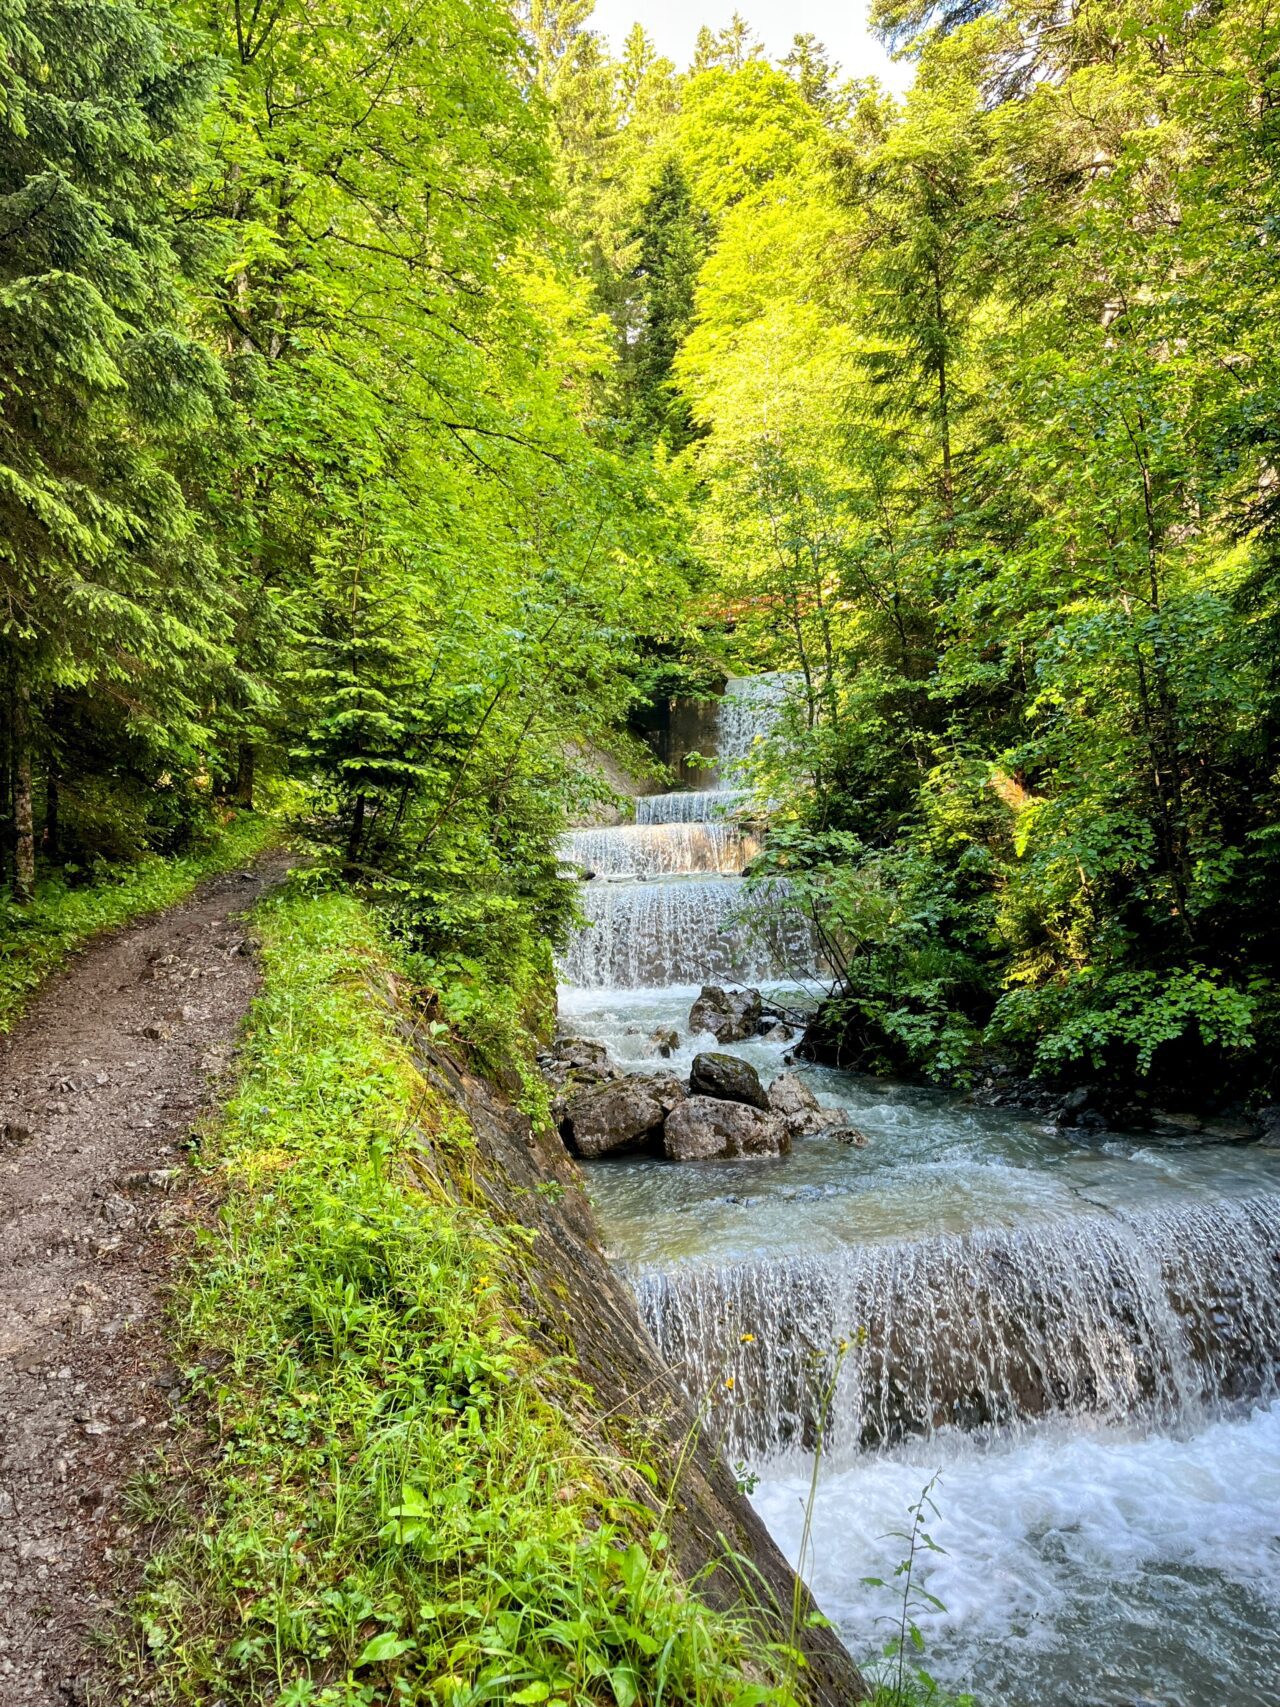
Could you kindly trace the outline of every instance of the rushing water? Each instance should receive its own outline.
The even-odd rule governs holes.
[[[749,756],[758,741],[767,736],[778,721],[788,695],[798,687],[799,674],[779,672],[755,677],[731,678],[719,708],[717,756],[722,770],[732,771],[734,766]]]
[[[730,816],[742,803],[743,797],[740,791],[729,789],[715,789],[700,791],[678,792],[639,797],[636,801],[636,824],[642,826],[714,822]]]
[[[759,840],[732,824],[711,822],[678,822],[665,825],[640,824],[574,831],[565,837],[561,850],[564,860],[598,877],[638,878],[696,873],[741,874],[749,859],[759,850]]]
[[[894,1596],[862,1579],[893,1576],[909,1505],[936,1472],[934,1535],[945,1553],[925,1553],[921,1582],[947,1609],[921,1611],[930,1671],[991,1707],[1274,1707],[1280,1700],[1280,1155],[1262,1149],[1077,1134],[927,1092],[802,1067],[821,1101],[868,1136],[866,1149],[807,1137],[782,1159],[674,1166],[644,1156],[600,1161],[585,1170],[608,1249],[629,1275],[659,1348],[710,1412],[730,1455],[752,1466],[758,1507],[860,1657],[882,1646]],[[643,828],[582,832],[565,856],[599,874],[582,892],[590,926],[565,956],[560,1008],[570,1030],[604,1040],[626,1071],[655,1070],[647,1039],[658,1024],[680,1030],[679,1048],[661,1070],[684,1070],[708,1038],[688,1035],[687,1013],[701,981],[764,980],[783,1005],[805,1005],[819,991],[808,933],[775,905],[764,928],[743,905],[734,794],[725,789],[641,800]],[[720,754],[727,774],[777,713],[787,682],[736,683],[720,712]],[[757,1038],[732,1046],[768,1079],[783,1068],[787,1041]],[[799,1559],[818,1426],[825,1444],[807,1555]]]
[[[863,1585],[867,1576],[888,1580],[905,1547],[891,1532],[903,1530],[906,1509],[939,1470],[930,1534],[944,1553],[925,1552],[918,1580],[947,1610],[919,1612],[929,1670],[952,1687],[969,1686],[986,1707],[1274,1707],[1278,1697],[1280,1405],[1274,1402],[1183,1430],[1058,1425],[988,1443],[944,1435],[908,1451],[867,1455],[833,1470],[822,1479],[805,1571],[821,1604],[859,1655],[881,1644],[896,1603],[893,1593]],[[799,1558],[809,1467],[799,1463],[769,1467],[756,1495],[757,1508],[794,1562]]]
[[[576,986],[592,988],[685,986],[704,978],[709,982],[744,981],[756,984],[783,976],[789,968],[806,969],[814,957],[804,921],[786,909],[782,885],[772,884],[747,894],[740,879],[691,875],[627,884],[594,881],[583,885],[582,909],[589,923],[577,934],[564,959],[561,975]]]
[[[828,1408],[827,1450],[837,1456],[951,1428],[1010,1431],[1031,1419],[1061,1413],[1175,1425],[1228,1399],[1272,1394],[1280,1340],[1280,1290],[1275,1281],[1280,1229],[1277,1200],[1269,1196],[1233,1202],[1168,1204],[1109,1217],[1086,1213],[1069,1221],[850,1247],[840,1254],[639,1272],[640,1302],[664,1357],[700,1392],[715,1392],[729,1374],[736,1383],[724,1421],[730,1452],[758,1460],[813,1443],[820,1414]]]

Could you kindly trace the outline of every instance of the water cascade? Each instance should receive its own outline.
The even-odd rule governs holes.
[[[724,1417],[730,1453],[756,1460],[813,1444],[819,1413],[827,1415],[826,1449],[840,1462],[856,1451],[948,1429],[1007,1430],[1054,1413],[1178,1425],[1243,1397],[1274,1396],[1280,1348],[1280,1197],[1183,1204],[1116,1216],[1085,1214],[1074,1220],[850,1247],[839,1255],[639,1272],[635,1280],[642,1311],[665,1358],[697,1393],[734,1392]]]
[[[657,1346],[707,1413],[729,1456],[754,1472],[756,1505],[860,1657],[877,1651],[894,1601],[865,1580],[894,1577],[908,1505],[939,1469],[933,1534],[946,1552],[923,1557],[918,1582],[948,1608],[920,1613],[930,1672],[991,1707],[1043,1707],[1066,1700],[1094,1707],[1260,1707],[1277,1699],[1273,1632],[1280,1615],[1280,1151],[1067,1132],[932,1093],[801,1066],[822,1101],[869,1136],[865,1150],[815,1135],[782,1159],[677,1165],[638,1155],[585,1164],[605,1244],[628,1273]],[[681,1071],[708,1040],[685,1035],[691,988],[704,982],[796,980],[815,965],[807,929],[767,894],[745,904],[741,871],[756,851],[733,769],[778,716],[789,682],[774,677],[733,682],[719,709],[717,788],[641,798],[633,826],[579,832],[565,841],[564,859],[595,875],[581,887],[587,920],[562,961],[562,1014],[572,1029],[603,1040],[627,1072]],[[783,1069],[786,1043],[758,1037],[732,1046],[768,1077]],[[677,1054],[659,1063],[645,1045],[657,1022],[681,1031]],[[805,1517],[818,1435],[824,1446],[815,1511]]]
[[[756,742],[769,734],[778,722],[789,694],[796,690],[800,679],[798,673],[777,672],[756,677],[731,678],[719,708],[717,758],[723,767],[729,768],[749,756]]]
[[[742,803],[742,793],[731,788],[698,791],[678,792],[639,797],[636,801],[636,825],[648,826],[678,823],[712,823],[730,816]]]
[[[748,893],[740,875],[761,844],[757,836],[731,819],[741,794],[722,788],[639,798],[636,824],[579,830],[566,836],[561,850],[564,860],[591,875],[583,885],[581,906],[587,921],[568,947],[560,968],[565,985],[584,990],[650,989],[731,981],[759,982],[811,976],[817,962],[807,921],[787,905],[784,885],[771,882]],[[719,706],[720,755],[734,760],[746,756],[755,737],[767,731],[782,706],[786,676],[732,680]]]
[[[596,877],[638,878],[688,873],[709,873],[739,875],[761,846],[758,838],[730,823],[701,821],[663,825],[632,825],[574,831],[564,839],[561,851],[566,862],[581,867]]]
[[[756,983],[784,976],[789,968],[808,970],[812,953],[804,921],[787,912],[780,885],[767,885],[748,898],[739,879],[685,876],[632,884],[594,883],[586,885],[582,906],[589,924],[577,933],[562,962],[562,975],[569,983],[588,988],[642,988],[744,980]]]

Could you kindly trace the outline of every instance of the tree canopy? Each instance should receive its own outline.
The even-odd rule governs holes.
[[[541,963],[571,915],[555,837],[596,788],[581,753],[616,739],[645,695],[746,668],[796,671],[794,712],[757,760],[758,809],[771,820],[766,860],[816,912],[843,965],[830,1019],[847,1060],[944,1076],[972,1074],[994,1047],[1050,1074],[1082,1066],[1135,1080],[1264,1075],[1276,1052],[1277,781],[1276,23],[1251,0],[1205,10],[1128,1],[1062,15],[1026,0],[955,6],[877,5],[874,25],[917,64],[906,101],[843,74],[812,35],[771,64],[743,16],[701,36],[687,69],[660,57],[639,23],[616,57],[593,27],[589,0],[394,0],[359,19],[332,4],[22,3],[4,9],[0,128],[0,657],[5,708],[4,807],[15,893],[27,895],[40,870],[181,844],[215,812],[300,787],[316,847],[385,902],[444,977],[486,958]]]

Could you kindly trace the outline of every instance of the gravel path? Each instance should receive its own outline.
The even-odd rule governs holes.
[[[0,1049],[0,1702],[5,1707],[55,1707],[113,1699],[109,1686],[94,1687],[94,1637],[137,1572],[127,1490],[166,1439],[175,1377],[167,1353],[162,1310],[176,1232],[190,1214],[181,1146],[227,1065],[258,977],[241,914],[282,876],[288,861],[278,856],[207,884],[187,903],[94,943],[40,993]]]

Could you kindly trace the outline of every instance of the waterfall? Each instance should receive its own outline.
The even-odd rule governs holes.
[[[942,1471],[931,1528],[943,1550],[918,1553],[916,1585],[947,1610],[919,1610],[931,1669],[951,1690],[1018,1707],[1054,1702],[1159,1700],[1167,1707],[1251,1707],[1274,1698],[1274,1631],[1280,1588],[1274,1494],[1280,1480],[1280,1156],[1251,1147],[1161,1143],[1131,1135],[1053,1131],[1009,1111],[979,1109],[943,1095],[800,1065],[820,1101],[867,1136],[862,1148],[828,1132],[797,1136],[785,1157],[668,1165],[647,1154],[584,1162],[604,1246],[628,1275],[659,1351],[697,1405],[706,1437],[752,1469],[755,1505],[855,1652],[869,1654],[896,1593],[906,1512],[935,1471]],[[699,706],[698,752],[713,734],[718,768],[694,773],[716,786],[638,799],[635,825],[577,832],[563,841],[562,858],[593,876],[579,887],[585,923],[563,956],[564,1018],[629,1073],[684,1073],[708,1039],[688,1033],[690,985],[804,978],[818,962],[807,927],[778,883],[749,895],[741,873],[755,852],[742,767],[782,713],[792,682],[775,677],[732,681],[717,707]],[[768,1077],[783,1067],[791,1039],[764,1034],[726,1045]],[[678,1032],[674,1051],[659,1058],[654,1035]]]
[[[566,862],[583,868],[596,877],[615,876],[643,877],[684,873],[740,874],[748,861],[759,849],[759,839],[731,824],[705,821],[656,825],[635,825],[574,831],[563,839],[560,852]]]
[[[1158,1426],[1180,1423],[1243,1397],[1274,1396],[1280,1345],[1280,1196],[1159,1206],[1124,1215],[1083,1214],[1075,1220],[849,1248],[840,1254],[634,1273],[632,1278],[647,1322],[666,1361],[678,1370],[693,1396],[718,1395],[716,1428],[726,1428],[728,1452],[757,1459],[813,1444],[824,1394],[829,1394],[827,1442],[842,1455],[949,1428],[1005,1430],[1050,1414],[1088,1415],[1114,1422],[1138,1416]]]
[[[584,924],[574,935],[560,962],[562,982],[583,989],[652,989],[716,982],[759,982],[812,977],[819,960],[808,921],[788,903],[786,885],[776,881],[747,890],[740,874],[760,847],[759,839],[730,818],[743,796],[731,787],[638,798],[636,824],[579,830],[563,838],[561,858],[591,874],[580,890]],[[781,675],[734,679],[719,705],[716,720],[720,754],[732,760],[746,755],[756,735],[766,732],[781,711],[790,677]]]
[[[636,801],[636,825],[643,826],[715,821],[731,814],[742,801],[741,792],[729,789],[680,792],[638,797]]]
[[[691,876],[683,879],[629,883],[585,883],[580,902],[588,923],[574,937],[562,960],[561,975],[568,984],[585,988],[637,989],[731,981],[758,982],[805,975],[813,965],[813,950],[806,921],[783,904],[783,885],[769,884],[748,895],[740,879]]]
[[[722,764],[734,764],[749,756],[756,740],[767,736],[777,724],[789,695],[800,678],[796,672],[776,672],[756,677],[731,678],[720,702],[718,724],[718,756]]]

